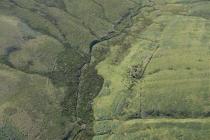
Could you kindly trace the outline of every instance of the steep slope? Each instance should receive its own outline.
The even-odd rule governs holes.
[[[188,140],[208,140],[210,129],[209,115],[210,115],[209,93],[210,88],[209,83],[210,53],[209,49],[210,27],[210,2],[205,0],[82,0],[0,0],[0,134],[0,139],[5,140],[13,139],[22,140],[88,140],[92,139],[97,140],[177,140],[181,139]]]
[[[98,94],[103,83],[102,77],[98,76],[94,66],[97,64],[89,64],[91,56],[92,46],[98,42],[111,38],[121,33],[125,27],[117,27],[122,23],[126,25],[126,20],[129,19],[129,9],[139,6],[133,2],[126,0],[121,1],[117,0],[104,2],[105,1],[84,0],[0,0],[0,59],[2,72],[0,93],[1,98],[0,139],[15,139],[40,140],[53,139],[57,140],[64,139],[92,139],[93,133],[92,120],[93,122],[92,104],[93,98]]]
[[[103,87],[98,96],[95,98],[93,107],[95,120],[94,127],[96,135],[93,140],[115,140],[119,139],[128,140],[144,139],[170,140],[187,139],[195,140],[200,139],[205,140],[209,139],[209,116],[210,108],[209,99],[210,95],[209,76],[210,63],[209,65],[210,51],[209,46],[210,42],[209,21],[207,14],[208,10],[203,10],[200,6],[208,5],[210,2],[194,1],[155,1],[140,10],[139,14],[136,16],[132,27],[128,29],[122,39],[115,39],[97,45],[95,51],[106,48],[111,48],[104,60],[97,65],[98,74],[104,78],[104,82]]]

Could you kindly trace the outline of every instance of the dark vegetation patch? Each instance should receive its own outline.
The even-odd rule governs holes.
[[[0,139],[3,140],[22,140],[24,137],[20,132],[9,123],[5,123],[1,125],[0,123]]]
[[[127,43],[121,43],[120,46],[120,50],[119,48],[117,52],[116,53],[116,54],[112,60],[112,63],[115,65],[120,63],[126,55],[128,51],[129,48],[131,48],[131,43],[129,42],[125,42]]]
[[[65,9],[65,5],[63,1],[64,0],[34,0],[40,3],[44,4],[49,7],[56,7],[62,9],[66,10]]]

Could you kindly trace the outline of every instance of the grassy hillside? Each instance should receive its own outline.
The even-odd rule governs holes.
[[[210,2],[205,0],[0,0],[0,140],[92,140],[181,140],[208,140],[210,132],[210,79],[210,62],[210,12],[209,8]]]
[[[209,71],[210,67],[209,62],[210,55],[209,44],[210,35],[209,28],[209,22],[207,14],[208,10],[198,9],[198,7],[208,4],[208,2],[176,1],[155,1],[146,5],[134,19],[133,26],[127,30],[120,40],[114,38],[110,41],[104,42],[96,46],[95,52],[108,47],[109,51],[104,60],[97,65],[98,74],[104,78],[104,82],[103,87],[99,94],[94,100],[94,115],[95,119],[94,128],[96,135],[93,140],[115,140],[119,139],[132,140],[142,139],[147,140],[175,140],[182,139],[186,140],[191,139],[208,139],[209,131],[208,125],[210,108],[209,99],[210,95],[209,80]]]
[[[0,104],[0,112],[1,128],[0,137],[2,140],[11,139],[16,139],[16,134],[18,139],[33,139],[37,138],[46,139],[61,139],[64,127],[62,124],[63,120],[60,116],[61,112],[61,108],[59,104],[60,97],[63,93],[62,89],[55,88],[52,84],[49,79],[42,77],[38,75],[30,75],[10,68],[6,66],[1,64],[0,69],[1,86],[0,97],[1,97]]]
[[[92,139],[94,134],[93,129],[93,119],[92,102],[99,92],[103,83],[103,79],[98,75],[95,69],[96,63],[90,64],[92,47],[96,42],[116,36],[124,27],[117,30],[115,28],[122,19],[122,17],[128,13],[129,9],[138,6],[134,2],[123,0],[123,4],[118,0],[105,2],[101,1],[87,0],[85,1],[71,0],[0,0],[0,61],[1,65],[0,70],[0,87],[0,94],[1,98],[0,105],[0,139],[7,140],[11,139],[30,140],[41,140],[52,139],[56,140],[79,139],[84,140]],[[118,8],[113,8],[118,5]]]

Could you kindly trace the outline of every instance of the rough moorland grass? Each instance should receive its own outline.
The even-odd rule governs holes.
[[[64,47],[61,43],[54,39],[47,36],[41,35],[34,39],[32,39],[24,43],[23,46],[21,46],[20,50],[18,50],[10,54],[9,59],[9,60],[13,65],[19,69],[22,69],[26,71],[40,73],[48,73],[54,71],[54,68],[55,70],[57,64],[56,63],[58,54],[64,51]]]
[[[8,122],[2,125],[1,123],[0,130],[0,139],[5,140],[9,139],[13,139],[22,140],[23,139],[23,135],[15,128]]]
[[[0,46],[0,55],[6,55],[8,52],[9,48],[18,48],[20,44],[22,41],[22,36],[23,36],[18,25],[20,22],[17,18],[13,17],[3,16],[5,15],[0,15]]]
[[[112,27],[112,25],[104,14],[104,10],[105,10],[97,1],[91,0],[83,0],[71,1],[65,0],[66,7],[68,12],[84,22],[84,25],[90,29],[91,30],[92,30],[93,35],[100,36],[102,36],[107,33],[107,30],[113,30]],[[84,4],[81,4],[82,3]]]
[[[97,0],[97,1],[100,5],[104,7],[105,11],[104,11],[106,16],[107,16],[110,21],[115,22],[120,18],[118,17],[121,17],[125,15],[128,11],[129,8],[136,6],[135,3],[131,2],[133,1],[123,0],[114,0],[116,1],[109,0],[105,1],[101,0]]]
[[[208,59],[209,55],[209,22],[204,18],[208,18],[208,2],[189,4],[195,0],[151,1],[144,0],[136,23],[129,32],[124,33],[129,35],[121,43],[107,47],[112,47],[108,53],[106,46],[99,51],[107,51],[106,59],[97,66],[98,73],[103,77],[105,81],[99,96],[94,100],[95,132],[98,136],[93,139],[172,139],[205,139],[209,137],[209,121],[186,119],[186,123],[181,120],[152,120],[141,120],[125,121],[129,119],[152,117],[202,117],[209,116],[209,71]],[[92,139],[92,126],[93,116],[91,107],[92,99],[96,96],[102,85],[102,78],[96,74],[94,67],[96,63],[89,65],[83,65],[89,62],[89,57],[80,52],[88,53],[90,42],[112,30],[112,23],[118,21],[121,16],[126,17],[130,8],[140,1],[116,0],[101,1],[76,0],[63,2],[56,0],[9,0],[0,0],[0,13],[19,17],[27,26],[22,27],[11,24],[8,20],[13,18],[1,18],[0,22],[3,27],[0,34],[1,42],[5,42],[2,47],[5,54],[5,48],[9,48],[6,53],[16,51],[10,57],[11,62],[16,66],[15,61],[22,64],[19,69],[23,71],[30,65],[30,71],[46,72],[53,67],[49,62],[56,62],[56,68],[45,75],[46,77],[28,74],[3,66],[1,68],[1,80],[0,120],[8,120],[11,124],[11,128],[6,129],[0,136],[10,135],[9,131],[18,137],[23,134],[27,139],[34,139],[37,135],[38,139],[61,139],[67,137],[62,134],[69,134],[76,139]],[[65,90],[65,99],[61,101],[55,95],[64,93],[58,88]],[[18,51],[14,49],[18,42],[22,49]],[[12,23],[20,23],[19,19],[14,19]],[[1,62],[7,61],[7,57],[3,56]],[[76,123],[73,125],[68,123],[68,119]],[[51,78],[56,88],[51,83],[47,76]],[[28,26],[41,33],[30,30]],[[44,38],[40,37],[40,33],[45,34]],[[172,14],[186,15],[184,16],[176,16]],[[199,16],[203,18],[197,18],[191,16]],[[94,57],[101,60],[101,56]],[[52,49],[49,54],[45,52]],[[118,28],[124,28],[124,24]],[[22,46],[22,40],[26,41]],[[85,130],[78,134],[81,130]]]
[[[105,3],[101,4],[96,1],[67,1],[47,0],[43,1],[39,0],[16,0],[12,1],[2,0],[0,3],[0,11],[2,14],[11,15],[18,17],[20,21],[26,23],[31,29],[39,32],[39,34],[35,36],[30,35],[26,37],[23,37],[24,42],[20,44],[20,50],[14,50],[7,55],[2,57],[2,63],[8,64],[13,67],[26,73],[37,73],[50,78],[55,86],[64,89],[65,95],[64,99],[61,102],[61,114],[55,117],[62,119],[65,118],[67,125],[66,129],[62,132],[66,134],[71,133],[71,137],[77,134],[84,125],[86,130],[81,132],[76,138],[81,139],[91,139],[92,135],[92,122],[93,118],[92,109],[92,99],[96,96],[100,89],[103,81],[101,77],[97,75],[95,68],[94,69],[95,64],[87,65],[83,65],[89,62],[90,57],[89,54],[90,49],[88,45],[99,36],[103,36],[113,29],[112,22],[117,21],[121,18],[132,5],[130,1],[125,1],[122,3],[119,1],[108,1],[119,7],[119,11],[114,6],[109,10],[109,5],[103,6]],[[72,125],[68,125],[68,119],[76,123],[75,128],[72,132]],[[114,18],[106,18],[106,12],[107,11],[113,13]],[[31,128],[26,126],[17,129],[27,131]],[[40,102],[47,100],[48,97],[39,97]],[[27,112],[22,113],[23,118],[27,118]],[[37,123],[36,127],[42,127],[42,124]],[[37,135],[43,138],[49,139],[40,134]],[[22,27],[19,29],[24,31],[27,29]],[[24,92],[28,87],[22,87]],[[56,130],[45,128],[50,131]],[[36,103],[38,99],[33,102],[31,104]],[[42,108],[42,106],[37,105],[38,108]],[[29,112],[35,110],[33,107]],[[22,105],[19,110],[25,107]],[[11,100],[9,96],[7,100]],[[37,112],[37,116],[41,115]],[[18,117],[18,119],[21,115],[21,112]],[[50,134],[47,131],[46,134]]]
[[[10,124],[10,129],[15,130],[22,135],[24,139],[35,139],[36,136],[39,135],[39,139],[46,139],[50,137],[54,140],[54,138],[59,139],[63,137],[62,129],[66,128],[62,124],[61,112],[61,108],[59,104],[59,100],[61,100],[62,95],[62,90],[56,89],[52,84],[49,79],[36,75],[32,75],[26,74],[22,72],[19,72],[6,66],[1,64],[0,69],[0,76],[1,80],[0,84],[1,86],[0,93],[1,97],[0,112],[0,118],[2,126]],[[0,138],[7,134],[10,130],[3,128],[1,129]]]

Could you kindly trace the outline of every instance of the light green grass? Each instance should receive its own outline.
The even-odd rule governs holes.
[[[124,110],[124,105],[126,105],[128,101],[128,97],[131,96],[136,95],[128,88],[131,87],[134,81],[133,80],[130,76],[132,68],[132,66],[137,65],[143,65],[145,64],[145,60],[151,55],[153,49],[143,49],[150,46],[152,46],[151,42],[141,40],[137,40],[140,41],[132,45],[131,48],[128,48],[128,52],[126,56],[122,58],[120,63],[119,61],[116,65],[114,59],[119,50],[121,49],[125,49],[117,45],[112,47],[111,53],[107,58],[107,59],[100,63],[97,67],[98,73],[104,77],[105,82],[104,86],[99,94],[99,95],[95,100],[94,108],[95,112],[95,118],[100,120],[100,119],[120,117]],[[119,55],[122,55],[121,51]],[[119,58],[118,61],[120,60]]]
[[[210,75],[209,71],[210,67],[209,62],[210,55],[209,40],[209,21],[201,17],[172,15],[173,12],[169,12],[163,9],[162,16],[151,19],[151,24],[147,24],[147,26],[138,33],[139,29],[146,23],[140,18],[136,18],[134,25],[129,31],[133,31],[125,37],[121,42],[114,45],[109,45],[111,52],[107,54],[106,59],[97,65],[98,73],[104,78],[105,82],[103,87],[99,95],[95,100],[94,105],[95,125],[95,132],[99,135],[94,137],[94,140],[118,140],[116,139],[135,140],[139,139],[146,140],[175,140],[182,139],[186,140],[191,139],[197,140],[199,138],[203,140],[208,139],[209,131],[208,119],[204,119],[205,121],[198,119],[192,120],[189,118],[204,118],[208,116],[210,107],[209,101],[210,93],[209,81]],[[145,69],[142,77],[131,77],[132,69],[137,65]],[[123,43],[129,40],[131,42],[128,50],[123,48]],[[186,120],[174,119],[157,119],[160,118],[186,118]],[[153,13],[148,15],[150,18],[154,16]],[[152,118],[148,121],[146,118]],[[156,123],[152,125],[151,121]],[[133,119],[130,121],[126,120]]]
[[[168,26],[164,30],[160,39],[160,48],[157,52],[153,58],[146,71],[144,78],[139,84],[142,90],[139,91],[142,96],[142,112],[147,114],[160,115],[162,114],[176,116],[176,117],[183,116],[204,116],[208,114],[210,108],[208,103],[209,93],[209,72],[210,67],[209,62],[210,53],[208,45],[209,44],[208,40],[202,40],[210,34],[210,32],[204,26],[209,22],[203,19],[195,18],[178,17],[172,20]],[[173,28],[174,32],[171,30]]]
[[[209,119],[145,119],[143,120],[134,120],[122,122],[120,121],[116,122],[114,121],[110,121],[111,127],[109,124],[109,128],[113,131],[107,131],[103,134],[98,133],[98,136],[95,136],[93,140],[116,140],[120,139],[125,140],[177,140],[181,139],[188,140],[188,139],[193,140],[201,139],[204,140],[208,140],[210,130],[209,123]],[[95,126],[96,131],[101,129],[99,128],[102,127],[108,127],[106,122],[100,122],[102,123],[97,123]]]

